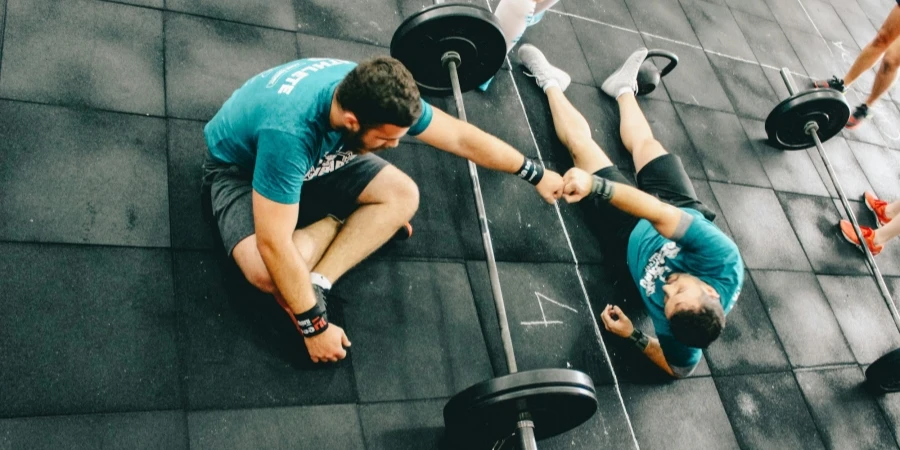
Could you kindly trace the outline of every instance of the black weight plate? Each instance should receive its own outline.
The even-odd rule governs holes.
[[[850,109],[843,94],[833,89],[817,89],[799,93],[779,103],[768,116],[765,125],[770,145],[777,148],[787,150],[799,150],[815,146],[813,138],[805,133],[805,127],[808,122],[813,121],[817,122],[819,128],[817,132],[821,141],[826,141],[841,131],[846,124],[850,114]]]
[[[900,391],[900,349],[896,349],[884,355],[869,366],[866,372],[867,381],[870,386],[878,391],[883,393]]]
[[[506,40],[494,15],[486,9],[469,4],[445,3],[429,7],[407,18],[394,33],[391,43],[391,56],[401,61],[413,75],[422,93],[429,95],[449,95],[453,93],[448,69],[442,65],[442,56],[449,51],[456,51],[460,56],[461,62],[457,70],[462,93],[471,90],[493,77],[501,67],[506,55]]]
[[[448,441],[468,449],[478,445],[491,444],[515,432],[520,412],[526,411],[530,414],[537,440],[548,438],[573,429],[592,417],[597,408],[596,392],[591,378],[582,372],[565,369],[543,369],[516,373],[492,379],[476,384],[452,397],[444,408],[444,420]]]

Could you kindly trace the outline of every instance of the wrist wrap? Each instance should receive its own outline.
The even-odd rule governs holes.
[[[537,185],[541,180],[544,174],[544,170],[543,166],[529,158],[526,157],[522,165],[516,175],[534,185]]]
[[[633,332],[628,339],[643,353],[649,345],[650,341],[648,337],[641,331],[639,329],[635,328]]]
[[[295,314],[295,319],[301,332],[304,337],[312,337],[322,333],[327,329],[329,325],[326,306],[324,299],[324,291],[314,285],[313,289],[317,299],[317,304],[309,310],[300,314]]]
[[[597,196],[608,203],[611,199],[614,192],[614,184],[607,179],[594,175],[590,196]]]

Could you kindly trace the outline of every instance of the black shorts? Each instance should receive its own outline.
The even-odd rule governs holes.
[[[694,188],[677,155],[665,154],[650,161],[637,175],[637,188],[656,197],[662,201],[677,207],[692,208],[702,213],[710,222],[717,216],[698,199]],[[586,221],[604,244],[606,252],[611,252],[614,262],[624,263],[627,252],[628,240],[639,219],[622,211],[601,199],[591,198],[580,202]],[[596,171],[595,175],[615,182],[635,186],[635,182],[613,165]]]
[[[342,220],[349,216],[358,207],[358,198],[365,188],[388,163],[379,157],[371,153],[360,156],[347,152],[339,152],[324,163],[334,170],[304,181],[302,187],[297,228],[302,228],[331,214]],[[255,233],[252,203],[252,173],[234,165],[219,163],[209,158],[204,162],[201,195],[205,218],[214,225],[228,256],[239,242]]]

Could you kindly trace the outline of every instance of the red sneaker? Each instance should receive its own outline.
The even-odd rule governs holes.
[[[845,128],[852,130],[855,129],[866,119],[872,116],[867,105],[862,103],[861,105],[857,106],[849,118]]]
[[[826,80],[817,80],[813,81],[813,87],[819,89],[824,89],[828,88],[837,90],[843,93],[846,91],[843,79],[840,79],[834,76],[830,79]]]
[[[869,210],[873,212],[875,216],[879,227],[886,225],[891,219],[887,217],[885,209],[888,204],[886,201],[880,200],[873,192],[867,191],[864,194],[865,203]]]
[[[877,255],[883,250],[883,246],[876,246],[874,243],[875,233],[873,229],[865,226],[859,226],[867,245],[873,256]],[[843,235],[847,241],[857,246],[862,251],[858,238],[853,227],[852,223],[846,220],[841,220],[839,225]]]

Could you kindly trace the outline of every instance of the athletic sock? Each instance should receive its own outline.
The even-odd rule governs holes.
[[[313,284],[322,288],[322,289],[329,290],[332,288],[332,284],[330,280],[329,280],[323,275],[316,272],[310,272],[310,279]]]

